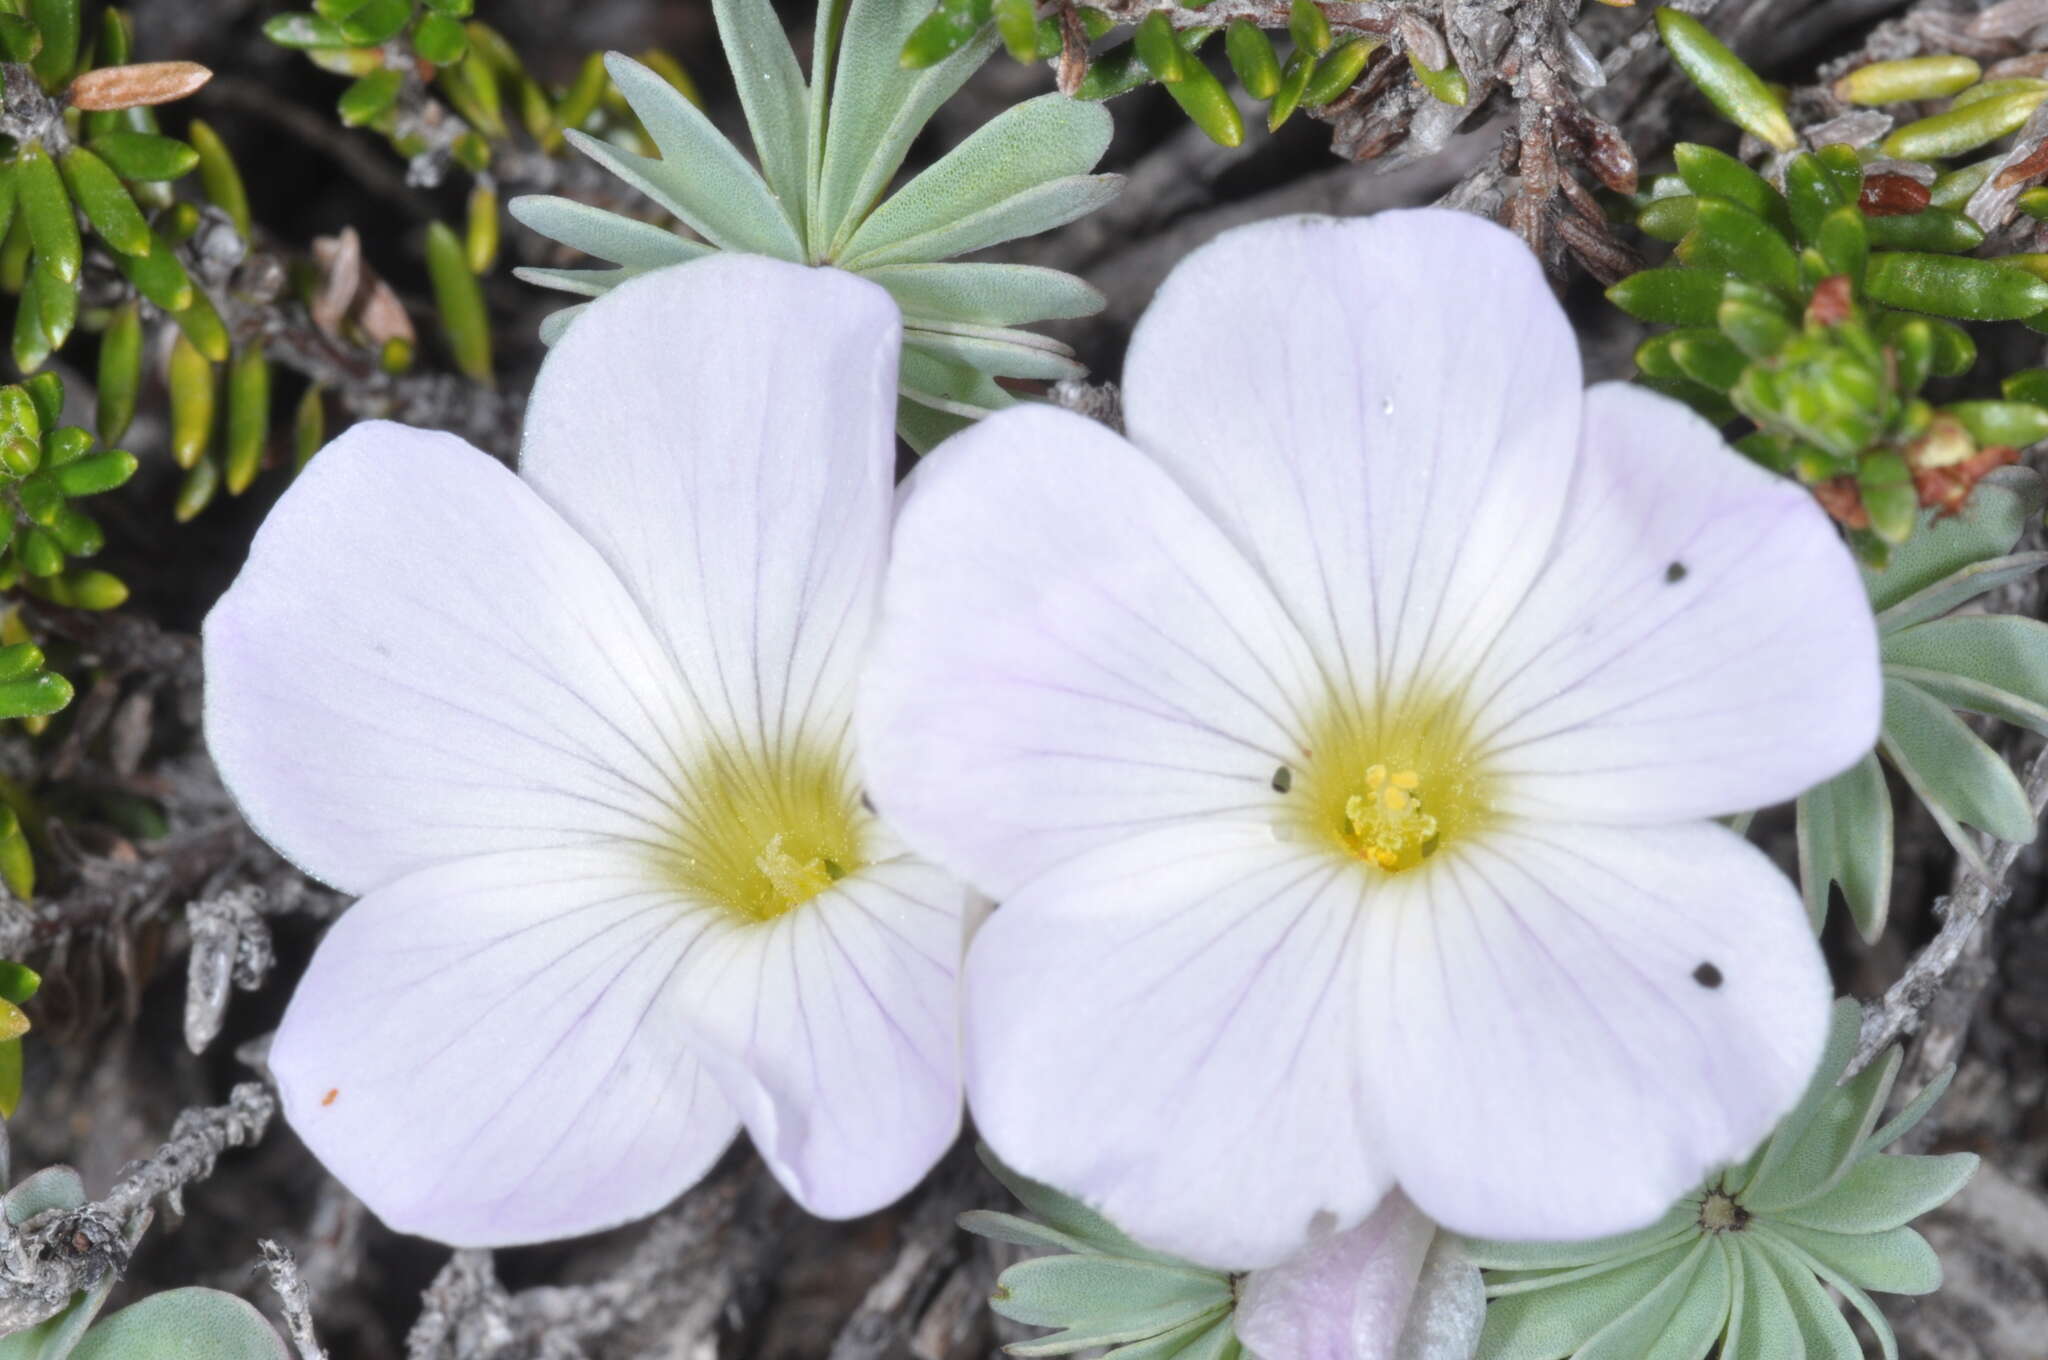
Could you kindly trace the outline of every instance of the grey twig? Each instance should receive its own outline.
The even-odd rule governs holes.
[[[260,888],[245,884],[187,904],[186,917],[191,940],[183,1034],[192,1053],[201,1053],[220,1032],[231,987],[250,992],[260,987],[275,961],[270,935],[259,911],[264,895]]]
[[[796,1211],[758,1162],[749,1160],[690,1192],[678,1206],[656,1219],[638,1244],[601,1281],[508,1293],[496,1279],[489,1252],[457,1251],[423,1297],[423,1311],[406,1339],[408,1360],[582,1360],[602,1341],[606,1354],[714,1355],[718,1332],[746,1311],[762,1277],[771,1272]]]
[[[1894,1041],[1918,1029],[1924,1009],[1938,996],[1979,926],[2011,895],[2007,878],[2025,845],[2000,841],[1985,855],[1988,876],[1964,869],[1962,887],[1934,904],[1944,922],[1933,940],[1924,946],[1880,1001],[1866,1009],[1857,1050],[1848,1067],[1846,1076],[1860,1071]],[[2037,817],[2048,802],[2048,747],[2032,760],[2022,783]]]
[[[160,1200],[182,1215],[182,1190],[210,1176],[222,1151],[260,1140],[276,1110],[275,1098],[258,1082],[238,1084],[225,1105],[185,1110],[174,1122],[169,1138],[148,1158],[127,1166],[105,1198],[71,1210],[49,1210],[16,1227],[0,1222],[0,1335],[27,1327],[55,1314],[77,1293],[125,1270],[136,1224]]]
[[[262,1265],[279,1300],[289,1337],[302,1360],[327,1360],[327,1352],[318,1342],[313,1323],[308,1289],[301,1277],[296,1261],[291,1252],[276,1242],[267,1238],[259,1241]]]

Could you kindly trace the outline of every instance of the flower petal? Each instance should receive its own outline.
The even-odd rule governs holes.
[[[1280,1266],[1251,1273],[1243,1282],[1235,1323],[1238,1338],[1256,1355],[1281,1360],[1394,1360],[1425,1257],[1436,1233],[1435,1225],[1421,1213],[1396,1189],[1359,1226],[1313,1243]]]
[[[989,417],[930,456],[914,477],[900,519],[880,629],[862,688],[860,746],[870,789],[887,816],[914,845],[1001,897],[1050,865],[1150,826],[1217,816],[1269,823],[1280,797],[1271,787],[1278,768],[1298,762],[1304,722],[1295,705],[1323,688],[1305,644],[1243,557],[1155,466],[1103,426],[1048,407],[1020,407]]]
[[[703,1175],[737,1132],[737,1117],[687,1046],[675,977],[704,920],[615,852],[557,851],[488,854],[422,870],[359,901],[328,932],[292,999],[269,1056],[290,1124],[330,1171],[394,1228],[465,1246],[509,1245],[588,1233],[654,1212]]]
[[[722,255],[635,278],[596,300],[548,355],[532,393],[521,460],[521,474],[598,548],[645,610],[684,678],[687,700],[721,738],[777,746],[804,730],[836,737],[850,717],[854,676],[868,635],[885,555],[893,485],[898,315],[887,292],[852,275],[756,257]]]
[[[1423,869],[1393,878],[1406,900],[1378,903],[1362,974],[1364,1064],[1397,1180],[1419,1208],[1451,1229],[1478,1236],[1564,1240],[1628,1231],[1652,1221],[1714,1166],[1742,1159],[1801,1095],[1819,1059],[1829,1024],[1831,986],[1796,891],[1760,852],[1713,823],[1622,831],[1591,825],[1506,823],[1470,838]]]
[[[425,866],[492,849],[647,838],[674,796],[666,753],[683,739],[669,666],[630,597],[588,545],[505,467],[451,436],[370,421],[354,427],[316,456],[264,522],[241,574],[205,622],[206,722],[209,747],[227,785],[256,830],[308,873],[349,891],[365,892]]]
[[[1660,822],[1749,810],[1787,799],[1853,765],[1877,740],[1882,700],[1875,625],[1854,562],[1810,493],[1727,449],[1716,430],[1681,404],[1635,387],[1609,383],[1588,391],[1581,468],[1558,549],[1473,684],[1479,758],[1501,769],[1509,806],[1568,820]]]
[[[1233,230],[1190,256],[1170,274],[1133,337],[1125,367],[1124,408],[1131,438],[1170,470],[1265,573],[1333,676],[1348,677],[1353,693],[1381,694],[1475,654],[1505,617],[1549,550],[1576,456],[1581,380],[1576,339],[1528,248],[1514,235],[1467,213],[1422,210],[1383,213],[1368,219],[1288,218]]]
[[[996,911],[970,949],[965,989],[969,1092],[978,1128],[1007,1165],[1082,1198],[1144,1244],[1224,1270],[1271,1266],[1293,1254],[1316,1232],[1346,1229],[1366,1216],[1388,1187],[1389,1176],[1360,1107],[1361,1076],[1356,1055],[1357,952],[1363,877],[1334,859],[1274,840],[1271,830],[1227,825],[1166,828],[1098,850],[1038,879]]]
[[[935,867],[902,855],[858,871],[818,896],[764,925],[718,921],[689,961],[682,979],[693,1043],[746,1123],[758,1151],[793,1197],[822,1218],[848,1218],[883,1207],[910,1190],[950,1147],[961,1125],[957,983],[969,890]]]

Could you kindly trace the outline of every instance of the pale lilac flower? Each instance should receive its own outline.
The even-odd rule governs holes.
[[[1648,1223],[1710,1166],[1745,1154],[1796,1099],[1822,1050],[1831,989],[1796,892],[1763,855],[1709,818],[1789,798],[1870,750],[1880,714],[1874,627],[1852,561],[1810,495],[1740,457],[1681,405],[1627,385],[1583,389],[1573,332],[1523,245],[1468,215],[1421,210],[1350,222],[1300,218],[1241,229],[1196,253],[1172,274],[1134,337],[1123,375],[1129,440],[1056,409],[1005,411],[952,440],[918,471],[902,512],[859,723],[871,794],[909,842],[1003,902],[971,947],[965,986],[969,1105],[997,1154],[1024,1174],[1076,1193],[1147,1244],[1221,1268],[1273,1265],[1318,1231],[1354,1226],[1396,1185],[1428,1216],[1459,1232],[1557,1239]]]
[[[1461,1256],[1455,1239],[1442,1233],[1396,1189],[1358,1227],[1314,1241],[1281,1265],[1244,1276],[1233,1323],[1237,1338],[1260,1360],[1469,1360],[1477,1348],[1487,1306],[1480,1271]]]
[[[337,1176],[393,1226],[460,1244],[504,1244],[574,1235],[651,1213],[701,1176],[744,1124],[772,1171],[804,1206],[827,1217],[863,1214],[907,1191],[954,1138],[960,1117],[956,988],[965,888],[904,849],[862,805],[850,723],[888,543],[899,317],[885,292],[848,274],[726,256],[636,279],[595,302],[549,356],[532,397],[519,476],[453,437],[379,423],[358,425],[316,457],[261,528],[244,571],[206,623],[208,741],[251,825],[309,874],[362,897],[322,941],[269,1055],[292,1126]]]

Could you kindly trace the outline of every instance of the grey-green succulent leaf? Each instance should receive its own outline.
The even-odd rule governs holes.
[[[599,297],[618,285],[648,272],[647,268],[633,267],[610,269],[561,269],[534,267],[518,267],[513,270],[515,277],[537,286],[591,298]]]
[[[571,199],[549,195],[527,195],[512,199],[508,210],[516,220],[538,233],[586,254],[629,268],[653,268],[687,261],[713,253],[714,247],[702,242],[690,240],[664,228]]]
[[[1878,613],[1877,620],[1881,636],[1888,636],[1941,616],[1989,592],[2024,579],[2048,566],[2048,553],[2034,552],[1988,558],[1974,563],[1917,591]]]
[[[71,1360],[289,1360],[289,1353],[279,1335],[251,1304],[223,1291],[196,1287],[168,1290],[136,1302],[94,1325],[69,1353]],[[38,1360],[58,1360],[53,1355]]]
[[[1002,1316],[1031,1325],[1063,1329],[1051,1335],[1016,1345],[1013,1354],[1054,1355],[1082,1349],[1144,1340],[1198,1321],[1211,1320],[1230,1309],[1233,1294],[1227,1275],[1190,1267],[1176,1267],[1097,1254],[1063,1254],[1031,1258],[1005,1270],[990,1305]]]
[[[1055,380],[1078,378],[1087,372],[1066,347],[1029,332],[905,318],[905,347],[914,347],[991,375],[1016,378]]]
[[[1005,1347],[1014,1356],[1053,1356],[1110,1346],[1103,1360],[1238,1360],[1243,1355],[1232,1324],[1237,1293],[1230,1275],[1142,1247],[1081,1201],[1010,1170],[983,1148],[983,1161],[1036,1219],[987,1211],[964,1213],[959,1225],[971,1232],[1019,1245],[1045,1247],[1057,1254],[1033,1257],[1004,1270],[990,1303],[995,1312],[1014,1320],[1056,1331]]]
[[[27,1177],[5,1193],[4,1206],[7,1223],[18,1226],[46,1211],[75,1209],[86,1203],[86,1193],[77,1172],[68,1166],[55,1166],[43,1169]]]
[[[916,137],[940,106],[953,96],[993,52],[998,40],[994,32],[984,32],[945,60],[924,70],[906,70],[898,58],[904,40],[921,19],[914,7],[891,0],[820,0],[821,24],[825,9],[844,10],[843,30],[830,62],[829,110],[822,118],[815,89],[812,104],[812,153],[818,158],[809,239],[834,257],[900,169]]]
[[[1906,680],[1888,675],[1885,681],[1884,729],[1880,748],[1922,801],[1954,822],[1966,823],[2001,839],[2024,843],[2034,838],[2034,817],[2025,791],[2010,767],[1943,702]]]
[[[922,259],[941,259],[985,249],[1008,241],[1045,232],[1079,218],[1111,201],[1121,189],[1121,177],[1113,175],[1075,175],[1034,186],[971,214],[953,219],[919,235],[841,262],[856,273],[882,265],[905,263]]]
[[[1485,1266],[1490,1303],[1478,1355],[1487,1360],[1695,1360],[1715,1350],[1727,1360],[1862,1360],[1863,1349],[1827,1288],[1832,1287],[1866,1318],[1887,1357],[1897,1355],[1891,1329],[1867,1292],[1923,1293],[1939,1285],[1939,1262],[1909,1222],[1958,1192],[1978,1165],[1974,1155],[1916,1156],[1882,1153],[1882,1149],[1921,1118],[1946,1086],[1946,1072],[1891,1121],[1872,1131],[1897,1071],[1896,1053],[1845,1083],[1838,1081],[1856,1046],[1862,1009],[1846,998],[1837,1002],[1823,1059],[1801,1100],[1747,1164],[1716,1173],[1656,1224],[1636,1233],[1576,1244],[1466,1243],[1467,1257]]]
[[[1825,923],[1831,885],[1839,884],[1854,925],[1864,940],[1873,941],[1882,933],[1888,913],[1894,845],[1894,822],[1889,793],[1876,755],[1872,752],[1848,770],[1803,795],[1796,805],[1799,874],[1812,926],[1817,934]]]
[[[649,197],[718,248],[802,261],[803,247],[783,208],[759,174],[699,110],[657,74],[620,54],[607,56],[607,69],[663,153],[662,157],[645,157],[575,129],[564,134],[582,153]]]
[[[1015,327],[1037,321],[1083,317],[1100,310],[1105,301],[1099,291],[1074,276],[1041,267],[1012,264],[944,262],[882,266],[866,271],[866,276],[889,291],[906,315],[932,317],[954,322],[997,327]]]
[[[862,222],[840,253],[849,264],[880,256],[911,241],[945,231],[955,223],[971,218],[1043,183],[1087,174],[1108,148],[1113,119],[1104,108],[1053,93],[1017,104],[988,122],[899,190]]]
[[[1865,570],[1865,582],[1875,609],[1881,613],[1913,594],[1983,560],[2010,552],[2026,528],[2039,520],[2048,494],[2040,477],[2029,469],[2014,467],[1995,470],[1979,483],[1960,512],[1948,517],[1926,511],[1922,523],[1905,543],[1895,548],[1883,571]]]
[[[770,0],[712,0],[713,13],[766,183],[799,230],[804,222],[808,179],[807,88],[795,55]]]
[[[2018,615],[1970,615],[1932,620],[1887,637],[1883,648],[1885,671],[1913,683],[1952,707],[1996,717],[2039,733],[2048,734],[2048,623]]]

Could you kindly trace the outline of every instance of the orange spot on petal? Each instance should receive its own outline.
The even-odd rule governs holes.
[[[327,1091],[320,1102],[323,1107],[330,1106],[335,1102],[339,1094],[338,1088],[332,1088]]]

